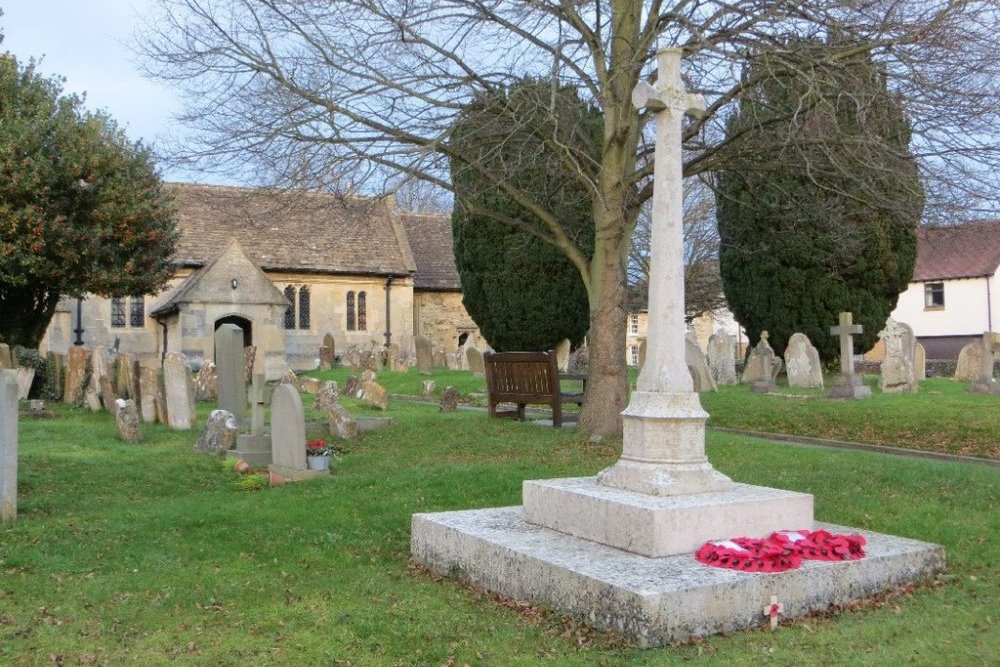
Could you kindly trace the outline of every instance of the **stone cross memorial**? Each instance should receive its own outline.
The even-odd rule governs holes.
[[[872,389],[863,384],[862,378],[854,373],[854,356],[853,335],[863,333],[862,325],[853,324],[852,312],[840,312],[839,317],[839,325],[830,328],[830,333],[840,337],[840,354],[841,372],[832,384],[826,395],[831,398],[870,398]]]

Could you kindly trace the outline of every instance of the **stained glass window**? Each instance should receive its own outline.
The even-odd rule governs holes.
[[[357,314],[358,330],[362,331],[366,331],[366,292],[363,291],[358,294],[358,303]]]
[[[295,314],[294,310],[296,301],[295,296],[295,288],[289,285],[284,288],[283,294],[288,300],[290,304],[285,312],[284,319],[284,329],[295,329]]]
[[[302,286],[299,288],[298,303],[298,323],[299,329],[310,329],[310,288],[307,286]]]
[[[355,322],[355,294],[353,291],[349,291],[346,297],[347,331],[353,331],[356,329]]]

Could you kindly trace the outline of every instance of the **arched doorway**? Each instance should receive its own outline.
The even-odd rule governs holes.
[[[217,319],[214,325],[214,330],[217,330],[223,324],[232,324],[237,326],[243,331],[243,346],[246,347],[253,345],[252,328],[252,322],[246,318],[236,315],[231,315]]]

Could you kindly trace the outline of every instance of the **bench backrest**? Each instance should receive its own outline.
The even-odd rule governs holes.
[[[493,397],[518,397],[549,401],[553,395],[558,395],[559,391],[558,369],[556,355],[551,352],[515,352],[485,353],[484,359],[488,393]]]

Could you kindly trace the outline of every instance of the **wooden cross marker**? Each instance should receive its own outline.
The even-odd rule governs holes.
[[[776,596],[772,595],[770,598],[770,603],[764,607],[763,614],[770,618],[770,627],[773,632],[777,628],[779,615],[783,612],[783,605],[779,603]]]
[[[839,315],[839,326],[834,326],[830,328],[831,335],[836,335],[840,336],[840,345],[841,373],[845,376],[850,376],[854,374],[853,358],[854,352],[852,336],[863,332],[862,326],[853,324],[851,312],[841,312]]]

